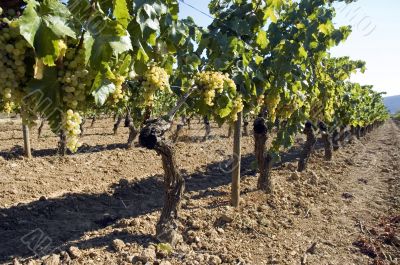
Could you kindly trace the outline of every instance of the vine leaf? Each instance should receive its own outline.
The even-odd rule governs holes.
[[[18,22],[20,26],[20,33],[34,49],[37,57],[42,58],[45,65],[51,66],[55,66],[55,60],[60,56],[57,46],[58,45],[57,41],[66,37],[76,38],[76,35],[74,31],[68,24],[68,20],[71,14],[67,8],[63,4],[56,0],[46,0],[39,4],[36,0],[27,0],[27,5],[21,17],[19,18]]]

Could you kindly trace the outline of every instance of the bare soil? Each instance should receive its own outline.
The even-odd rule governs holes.
[[[76,155],[64,157],[56,156],[57,138],[46,127],[41,140],[32,130],[32,144],[34,159],[27,160],[22,157],[22,134],[18,121],[9,121],[0,125],[0,264],[7,264],[215,264],[400,264],[400,129],[392,120],[362,139],[345,146],[335,153],[333,162],[324,161],[322,149],[318,149],[312,157],[307,172],[296,174],[296,160],[302,139],[298,139],[298,144],[284,156],[283,162],[275,164],[273,175],[275,194],[268,195],[256,190],[257,176],[254,169],[253,140],[251,136],[243,137],[242,186],[242,200],[239,210],[229,207],[230,189],[230,165],[233,139],[225,138],[229,128],[213,126],[211,139],[205,142],[200,141],[205,132],[202,124],[195,124],[191,130],[186,129],[176,146],[179,166],[186,178],[186,192],[180,215],[182,242],[172,249],[159,243],[155,237],[155,227],[163,201],[161,160],[154,152],[137,147],[128,150],[124,147],[129,133],[126,128],[121,128],[116,136],[112,134],[112,119],[102,119],[91,128],[88,120],[83,140],[85,145]]]

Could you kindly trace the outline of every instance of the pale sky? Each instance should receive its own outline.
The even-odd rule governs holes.
[[[357,2],[348,5],[342,4],[336,4],[337,12],[337,17],[334,22],[338,25],[353,25],[353,32],[347,41],[332,49],[333,56],[349,56],[354,59],[359,59],[367,62],[367,71],[363,74],[357,74],[351,80],[363,84],[369,84],[374,85],[375,90],[381,92],[387,92],[387,96],[400,95],[400,0],[358,0]],[[180,15],[182,19],[190,15],[198,25],[205,27],[211,23],[212,19],[188,6],[184,4],[180,3]],[[184,2],[191,5],[208,14],[208,6],[209,0],[184,0]]]

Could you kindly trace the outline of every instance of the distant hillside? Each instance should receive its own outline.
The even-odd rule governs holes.
[[[395,113],[399,111],[400,111],[400,95],[396,96],[393,96],[384,98],[384,102],[386,106],[389,110],[391,113]]]

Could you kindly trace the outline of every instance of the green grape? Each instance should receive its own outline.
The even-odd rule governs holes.
[[[243,111],[243,102],[241,96],[237,94],[237,89],[236,85],[232,79],[230,79],[228,74],[224,74],[220,72],[206,71],[197,74],[194,79],[195,83],[200,89],[202,95],[202,99],[207,106],[211,107],[212,114],[213,113],[221,118],[225,118],[226,115],[222,116],[221,115],[217,105],[215,104],[219,96],[224,95],[224,96],[229,95],[232,101],[232,106],[231,111],[228,115],[230,121],[237,121],[237,114]]]
[[[75,110],[80,106],[80,103],[84,102],[86,99],[87,90],[91,81],[93,76],[90,73],[86,68],[85,61],[85,49],[80,49],[77,53],[75,47],[69,49],[64,42],[59,42],[60,49],[65,49],[62,53],[65,67],[58,72],[59,81],[61,82],[63,91],[63,101],[68,109]]]
[[[155,100],[155,96],[158,91],[170,93],[169,75],[163,68],[156,66],[152,66],[144,73],[144,80],[142,83],[144,91],[143,95],[144,99],[144,106],[152,106]]]
[[[19,33],[18,29],[11,28],[9,23],[8,27],[4,26],[0,28],[0,44],[2,47],[0,50],[0,97],[3,103],[3,111],[7,113],[16,112],[18,111],[21,104],[21,100],[25,94],[24,87],[28,81],[26,74],[27,72],[24,62],[28,45],[26,41]],[[33,121],[34,117],[26,116],[25,123],[34,123],[27,121],[30,117]],[[7,23],[14,22],[7,19]]]
[[[119,75],[115,78],[114,83],[116,87],[109,100],[111,101],[111,105],[114,106],[121,102],[122,102],[126,101],[124,100],[126,96],[125,92],[123,89],[123,84],[125,81],[125,77]]]
[[[275,122],[277,115],[276,110],[278,106],[281,101],[281,98],[278,91],[274,91],[266,95],[264,102],[264,103],[267,109],[270,121],[273,122]]]
[[[230,115],[230,120],[232,121],[236,121],[237,119],[237,114],[243,111],[244,105],[242,100],[241,95],[238,95],[233,101],[233,106],[232,111]]]
[[[195,77],[195,84],[200,87],[200,88],[203,92],[204,102],[209,106],[213,106],[214,104],[214,99],[216,96],[216,92],[221,94],[224,88],[225,82],[229,82],[229,77],[220,72],[205,71],[205,72],[198,73]]]
[[[67,147],[71,152],[75,153],[81,145],[79,141],[79,136],[81,133],[80,126],[82,122],[82,118],[78,112],[74,112],[71,108],[65,114],[63,121],[64,129],[66,133]]]

